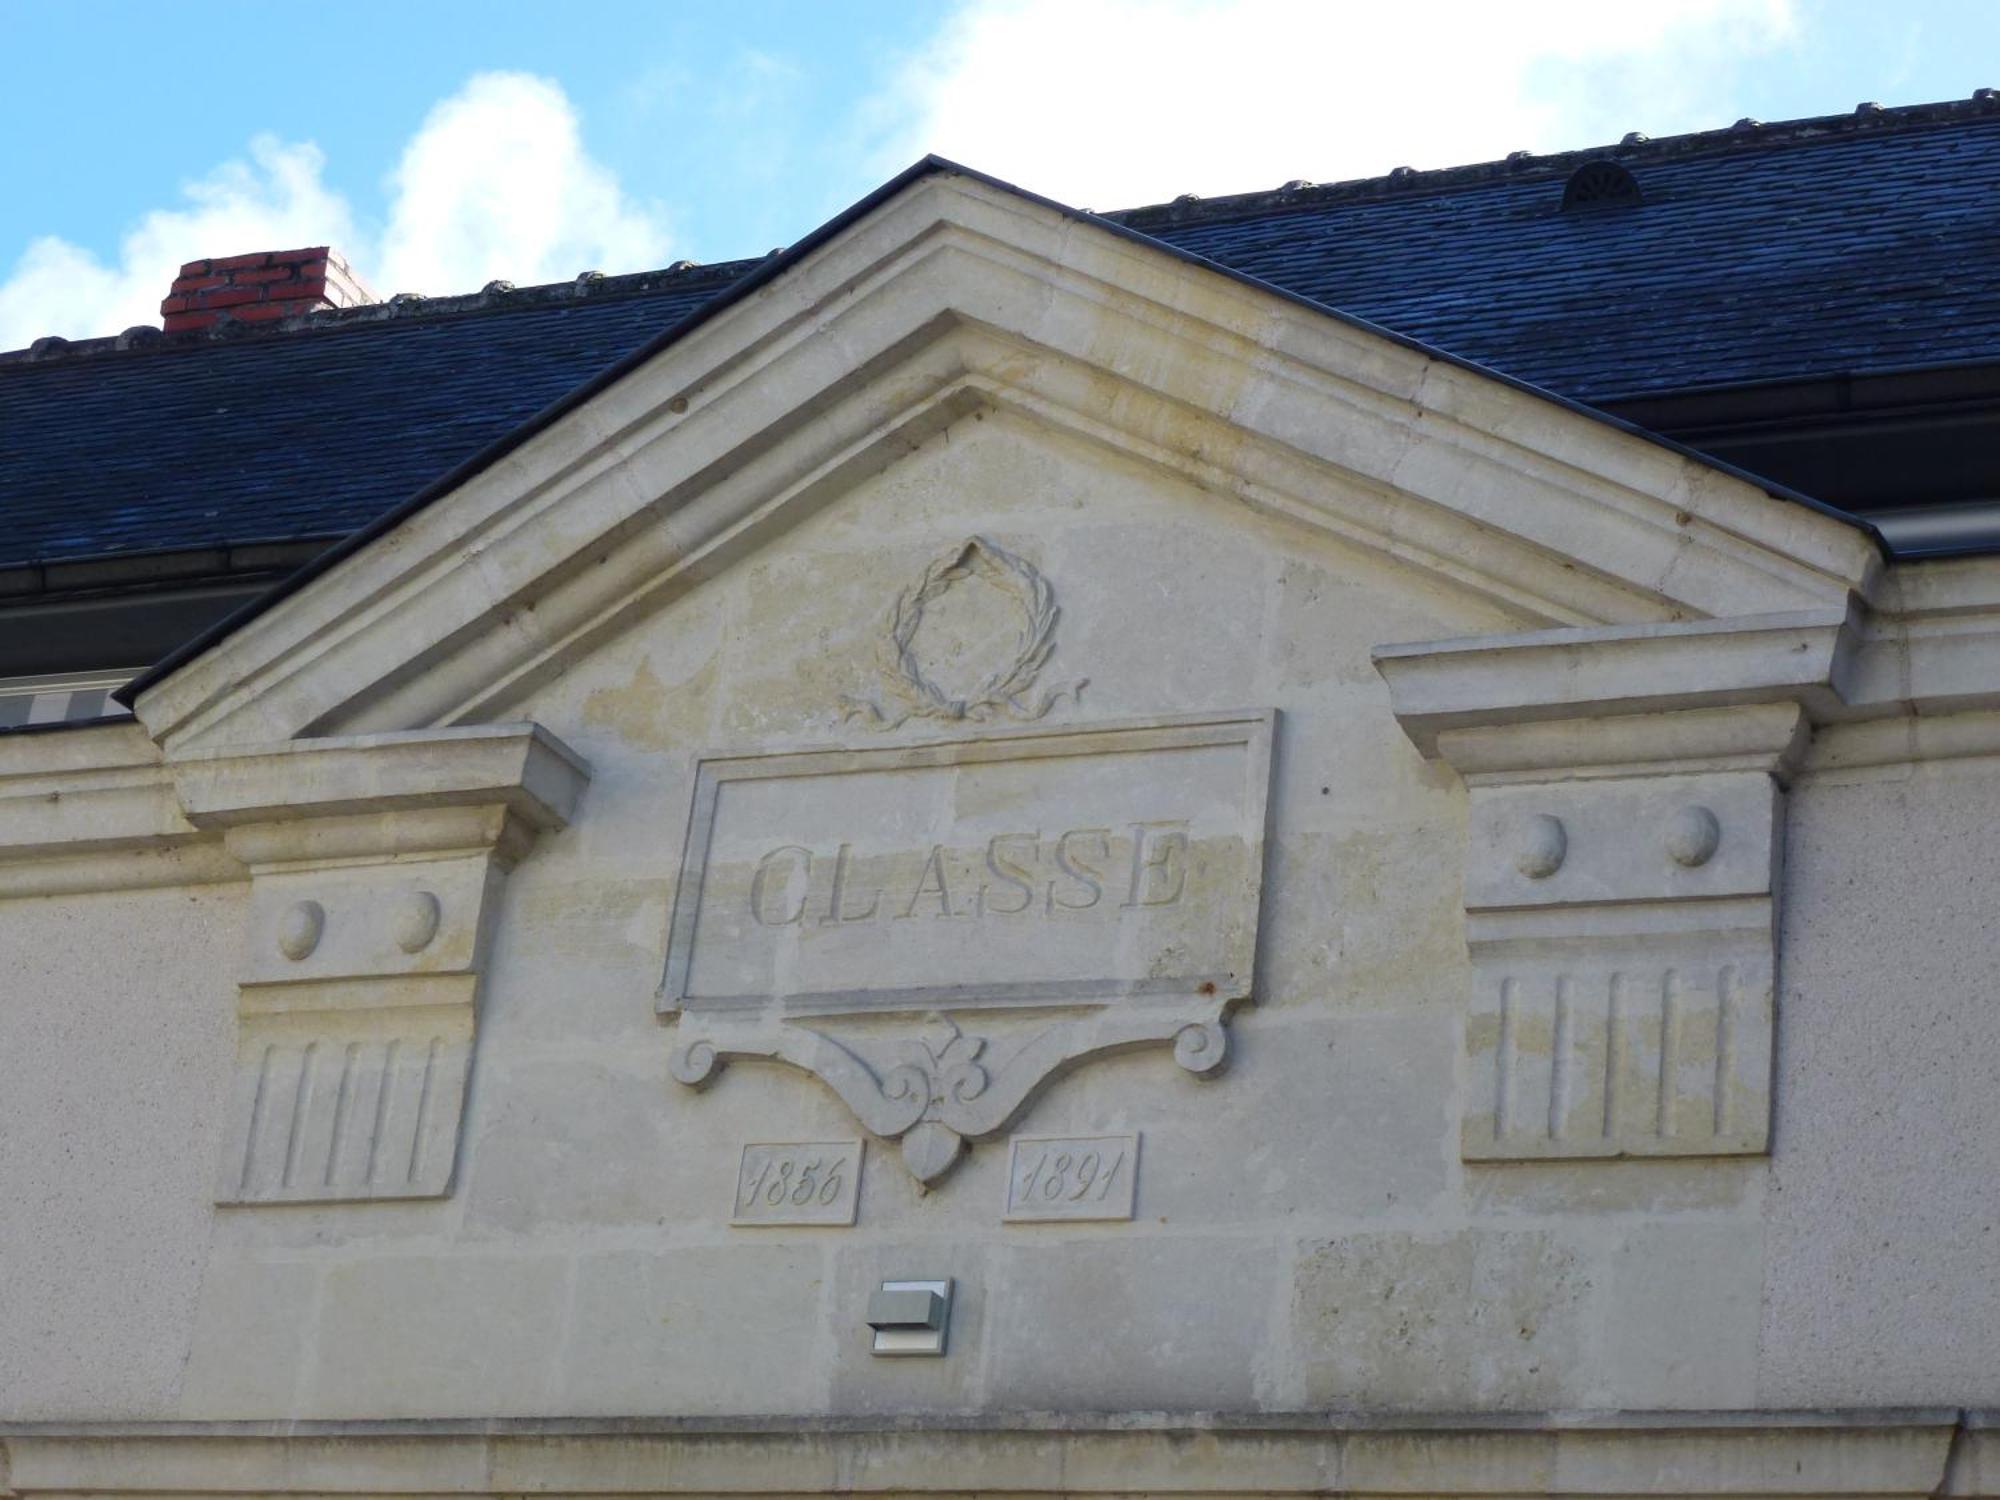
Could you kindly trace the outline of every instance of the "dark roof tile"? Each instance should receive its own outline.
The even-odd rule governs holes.
[[[659,277],[643,292],[548,300],[496,298],[479,311],[372,318],[334,314],[276,333],[167,339],[149,348],[0,364],[0,563],[55,560],[110,553],[344,536],[513,429],[714,294],[730,275]]]

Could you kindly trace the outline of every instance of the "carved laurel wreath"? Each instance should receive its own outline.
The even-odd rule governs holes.
[[[1076,696],[1086,684],[1086,679],[1029,697],[1033,684],[1055,650],[1055,630],[1060,614],[1051,584],[1031,563],[975,535],[935,558],[916,582],[900,593],[889,611],[877,663],[882,682],[880,698],[843,697],[845,718],[861,717],[878,728],[893,728],[913,717],[982,722],[998,716],[1021,720],[1041,719],[1063,696]],[[925,674],[914,652],[914,642],[928,605],[958,584],[975,575],[1012,597],[1022,613],[1010,658],[990,672],[966,695],[954,698]]]

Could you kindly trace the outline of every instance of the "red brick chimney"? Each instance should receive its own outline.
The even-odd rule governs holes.
[[[165,332],[172,333],[207,328],[226,315],[238,321],[264,321],[301,314],[321,308],[353,306],[377,300],[336,253],[324,246],[191,261],[183,265],[161,307]]]

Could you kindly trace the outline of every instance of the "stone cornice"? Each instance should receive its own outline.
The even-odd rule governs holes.
[[[394,853],[397,842],[410,847],[506,843],[566,824],[587,780],[587,769],[576,755],[536,725],[497,725],[292,742],[166,760],[135,725],[41,736],[9,746],[0,763],[0,898],[243,880],[250,865],[278,860]],[[488,834],[466,824],[484,808],[503,818],[505,827]],[[456,833],[446,825],[454,815],[465,828]]]
[[[158,749],[138,725],[127,723],[0,739],[0,897],[61,895],[95,890],[194,885],[240,878],[241,870],[214,839],[188,823]]]
[[[1847,711],[1864,624],[1858,604],[1841,607],[1682,623],[1567,629],[1379,648],[1374,652],[1399,722],[1424,755],[1452,763],[1469,786],[1464,905],[1473,981],[1464,1040],[1472,1097],[1461,1121],[1461,1153],[1467,1161],[1763,1154],[1769,1142],[1783,788],[1806,752],[1813,723]]]
[[[1389,686],[1396,718],[1425,754],[1438,754],[1440,736],[1452,731],[1493,730],[1547,722],[1613,721],[1632,715],[1680,714],[1761,704],[1798,703],[1821,719],[1840,711],[1858,635],[1858,612],[1852,606],[1683,623],[1554,630],[1378,647],[1373,658]],[[1564,757],[1573,762],[1580,749],[1565,731]]]
[[[513,1419],[365,1422],[0,1424],[10,1493],[451,1494],[709,1495],[758,1493],[1279,1494],[1358,1496],[1989,1496],[2000,1494],[1992,1414],[1915,1409],[1866,1411],[1780,1411],[1423,1415],[1013,1414],[984,1417]]]
[[[499,803],[541,830],[566,824],[587,781],[588,769],[573,751],[535,724],[475,726],[447,731],[422,730],[295,742],[176,758],[171,769],[189,821],[204,830],[323,817]]]

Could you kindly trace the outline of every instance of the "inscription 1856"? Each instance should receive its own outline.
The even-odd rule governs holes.
[[[863,1143],[859,1140],[824,1142],[753,1143],[744,1148],[740,1162],[736,1198],[731,1217],[732,1224],[850,1225],[855,1221]]]

